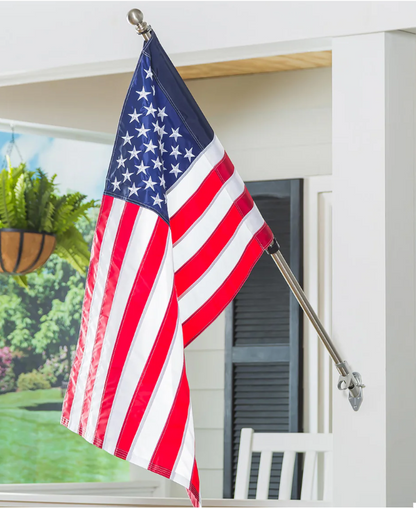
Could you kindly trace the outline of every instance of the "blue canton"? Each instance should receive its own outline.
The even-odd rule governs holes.
[[[160,86],[158,77],[153,72],[150,57],[143,52],[132,80],[122,111],[106,181],[104,193],[156,211],[167,222],[169,222],[166,193],[189,168],[200,153],[201,148],[190,133]]]

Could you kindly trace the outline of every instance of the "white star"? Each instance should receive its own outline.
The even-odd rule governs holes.
[[[179,163],[174,166],[175,165],[171,164],[172,170],[168,173],[173,173],[177,179],[179,173],[183,173],[182,172],[179,168]]]
[[[164,125],[162,125],[159,130],[159,134],[160,138],[164,138],[162,137],[168,133],[164,130]]]
[[[152,84],[151,89],[152,87],[153,96],[155,96],[155,88]]]
[[[163,201],[164,200],[160,199],[158,192],[157,195],[155,197],[151,196],[154,201],[153,205],[158,205],[161,209],[161,204]]]
[[[160,133],[158,132],[160,132],[160,128],[161,128],[158,123],[158,120],[154,123],[151,124],[154,126],[154,132]]]
[[[146,185],[145,189],[149,188],[150,187],[154,192],[154,185],[156,185],[156,182],[152,181],[151,175],[148,181],[147,181],[143,179],[143,181]]]
[[[139,134],[137,136],[138,138],[143,135],[144,136],[147,138],[147,132],[151,129],[146,129],[143,122],[143,124],[139,129],[137,128],[134,130],[138,131]]]
[[[160,183],[160,184],[164,189],[166,188],[166,184],[163,174],[161,174],[163,175],[159,177]]]
[[[165,106],[163,109],[159,108],[158,107],[158,112],[157,116],[161,118],[162,122],[164,118],[164,117],[168,117],[168,116],[165,112],[165,108],[166,110]]]
[[[188,158],[189,162],[191,162],[192,158],[196,157],[195,156],[192,152],[193,149],[192,146],[190,150],[187,150],[185,147],[186,155],[185,153],[184,158]]]
[[[179,151],[179,145],[178,145],[175,147],[172,146],[172,152],[170,154],[171,156],[175,156],[175,159],[177,159],[178,155],[179,155],[183,154]]]
[[[155,160],[152,160],[153,164],[154,162],[154,168],[152,169],[160,169],[162,167],[162,163],[159,158],[158,156]]]
[[[116,189],[120,190],[120,185],[121,181],[117,181],[117,180],[116,176],[113,182],[110,183],[113,185],[113,191],[117,190]]]
[[[143,173],[147,176],[146,169],[150,167],[149,166],[145,166],[143,162],[143,160],[140,165],[136,165],[134,166],[138,169],[137,174]]]
[[[147,111],[146,115],[147,117],[150,113],[154,118],[155,116],[155,114],[156,110],[157,109],[153,108],[153,104],[151,103],[149,107],[144,106],[144,107]]]
[[[149,79],[153,80],[153,74],[151,69],[150,66],[148,70],[144,69],[144,70],[146,74],[146,79],[151,78]]]
[[[164,142],[163,144],[161,140],[160,139],[158,143],[159,145],[159,149],[161,153],[161,156],[163,156],[163,153],[167,152],[166,148],[165,150],[164,147]]]
[[[128,115],[132,117],[131,118],[130,123],[134,121],[139,121],[138,118],[143,115],[141,113],[137,113],[136,110],[136,109],[133,110],[135,111],[131,114]]]
[[[129,135],[128,131],[127,131],[125,136],[121,138],[124,140],[123,146],[127,143],[131,144],[131,141],[130,140],[134,137]]]
[[[141,91],[137,91],[135,92],[139,94],[138,100],[142,99],[143,97],[147,102],[148,100],[147,95],[148,95],[152,92],[146,92],[144,86],[143,87]]]
[[[141,152],[140,150],[136,150],[135,146],[133,146],[133,150],[127,152],[131,154],[130,156],[130,160],[134,157],[138,159],[138,156],[137,155]]]
[[[127,159],[128,158],[124,159],[123,160],[122,155],[120,155],[119,159],[117,161],[119,165],[118,164],[118,168],[122,167],[126,167],[124,165],[124,163]]]
[[[177,142],[177,138],[183,136],[178,132],[179,130],[179,126],[175,131],[172,127],[172,132],[170,136],[168,137],[172,137],[176,140],[174,141]]]
[[[144,146],[146,146],[146,150],[145,152],[146,154],[149,150],[150,151],[155,154],[155,153],[154,149],[158,146],[153,144],[151,139],[150,142],[148,144],[144,143]]]
[[[125,173],[122,173],[122,175],[124,178],[123,184],[127,180],[131,181],[130,176],[134,173],[129,173],[129,171],[127,168]]]
[[[138,196],[137,192],[140,188],[141,187],[136,188],[134,181],[132,187],[128,187],[129,193],[129,197],[131,197],[134,193],[137,197]]]

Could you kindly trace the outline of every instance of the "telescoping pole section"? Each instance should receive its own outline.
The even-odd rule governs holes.
[[[337,369],[340,375],[337,386],[341,390],[349,390],[349,400],[354,410],[358,411],[362,402],[364,385],[362,383],[361,375],[356,372],[352,372],[347,362],[342,360],[337,350],[306,296],[303,290],[280,251],[280,247],[275,238],[267,250],[275,262],[300,305],[314,327],[334,362]],[[143,36],[146,41],[150,39],[151,31],[151,26],[144,22],[143,13],[138,9],[133,9],[129,11],[127,16],[129,23],[135,26],[137,33]]]

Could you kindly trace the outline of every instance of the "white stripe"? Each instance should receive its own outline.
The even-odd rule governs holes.
[[[70,421],[68,427],[75,432],[78,432],[86,385],[92,357],[93,349],[106,282],[111,260],[114,244],[123,210],[126,202],[114,198],[104,233],[98,263],[95,284],[91,302],[84,352],[78,377],[70,417]]]
[[[167,204],[169,216],[172,218],[176,212],[180,209],[197,190],[214,167],[221,161],[224,156],[224,150],[216,135],[210,145],[202,152],[194,163],[186,172],[174,187],[168,190],[167,195]]]
[[[258,232],[260,228],[264,226],[265,222],[263,217],[260,212],[256,204],[254,203],[253,209],[251,213],[250,219],[246,222],[246,225],[250,230],[253,236]]]
[[[177,477],[187,478],[189,483],[190,482],[192,475],[194,465],[195,443],[194,428],[192,406],[190,402],[186,430],[183,440],[181,449],[172,472],[170,479],[177,482]]]
[[[230,178],[223,186],[205,213],[187,232],[182,238],[175,243],[173,251],[175,272],[185,264],[205,243],[214,232],[229,210],[234,202],[244,191],[244,183],[236,171],[233,174]]]
[[[127,460],[147,468],[162,434],[176,396],[183,369],[184,357],[182,327],[179,321],[176,331],[174,340],[171,351],[165,363],[164,370],[159,380],[159,384],[154,391],[154,397],[149,404],[148,408],[134,439],[132,446],[128,455]]]
[[[236,266],[249,242],[253,237],[253,230],[258,231],[265,222],[255,207],[246,216],[240,225],[236,233],[209,269],[188,291],[181,296],[179,300],[180,313],[183,323],[202,306],[209,299],[228,277]]]
[[[163,321],[172,295],[173,285],[173,269],[171,235],[168,235],[165,256],[153,289],[136,331],[134,339],[128,355],[116,393],[107,428],[103,448],[110,453],[114,454],[124,421],[138,382],[143,372]]]
[[[103,340],[103,344],[92,395],[87,427],[87,431],[85,437],[89,442],[93,441],[100,408],[103,391],[115,343],[135,278],[146,251],[155,227],[158,216],[153,212],[145,208],[140,208],[139,212],[136,218],[128,245],[126,250],[115,291],[112,305],[105,333]]]

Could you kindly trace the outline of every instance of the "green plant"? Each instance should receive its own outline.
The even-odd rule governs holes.
[[[23,163],[17,167],[10,167],[0,172],[0,228],[10,228],[25,229],[29,231],[51,233],[56,236],[56,242],[55,253],[67,262],[81,274],[85,274],[89,261],[90,254],[88,246],[81,233],[76,226],[77,221],[82,217],[88,218],[86,214],[91,208],[98,207],[95,200],[86,201],[86,196],[78,192],[69,193],[62,195],[57,194],[56,174],[50,178],[39,168],[34,171],[29,171]],[[17,281],[23,286],[27,286],[26,276],[16,276]]]
[[[19,391],[23,391],[43,389],[48,389],[51,387],[49,382],[46,378],[44,374],[36,370],[31,371],[33,372],[23,373],[19,375],[17,382],[17,386]]]

